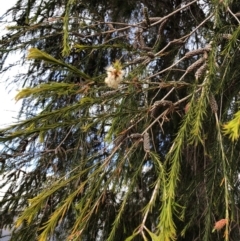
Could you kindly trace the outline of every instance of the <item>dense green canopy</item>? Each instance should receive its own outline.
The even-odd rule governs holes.
[[[10,83],[22,87],[15,100],[23,100],[18,122],[0,131],[1,154],[0,161],[3,180],[1,187],[7,190],[1,201],[1,227],[14,225],[11,241],[56,240],[118,241],[143,240],[163,241],[180,240],[236,240],[240,239],[239,212],[239,187],[240,151],[239,138],[240,116],[239,112],[240,42],[240,3],[236,0],[198,0],[149,1],[53,0],[49,1],[20,0],[2,17],[2,21],[8,21],[7,32],[0,41],[1,73],[10,73],[11,68],[27,68],[27,73],[6,79]],[[14,54],[17,60],[7,64]]]

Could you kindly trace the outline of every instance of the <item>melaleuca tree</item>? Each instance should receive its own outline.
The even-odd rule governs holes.
[[[239,15],[240,7],[238,1],[122,1],[20,1],[2,17],[11,17],[12,23],[8,23],[8,33],[2,37],[1,44],[2,73],[7,72],[11,66],[5,65],[13,52],[22,58],[12,65],[28,68],[28,72],[13,79],[12,85],[17,84],[22,88],[15,98],[23,100],[18,122],[1,131],[1,172],[4,181],[0,187],[7,189],[1,202],[2,226],[14,225],[11,240],[161,240],[235,240],[239,238],[238,212],[239,204],[239,146],[239,84]]]

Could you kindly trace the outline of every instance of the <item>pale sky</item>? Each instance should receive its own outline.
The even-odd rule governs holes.
[[[5,88],[8,86],[5,82],[8,76],[9,77],[13,76],[18,72],[17,68],[16,70],[12,71],[9,73],[0,76],[0,129],[12,123],[16,120],[17,113],[20,108],[20,103],[16,104],[14,98],[17,92],[15,88],[12,85],[10,90],[10,88]],[[6,10],[13,6],[16,1],[18,0],[8,0],[3,2],[2,2],[0,10],[0,16],[5,13]],[[5,33],[4,28],[6,27],[4,23],[0,23],[0,39]],[[6,237],[4,238],[0,238],[0,241],[6,241],[10,238]],[[4,192],[4,189],[0,189],[0,199]],[[8,233],[7,230],[3,230],[3,231],[2,235],[6,235]],[[0,177],[0,184],[1,182],[1,175]]]
[[[11,86],[7,88],[7,86],[5,82],[8,76],[9,77],[16,75],[19,71],[18,69],[11,69],[11,71],[5,74],[0,76],[0,129],[4,127],[6,125],[13,123],[16,119],[17,114],[21,103],[16,103],[14,99],[15,96],[17,92],[17,86],[15,87],[11,85]],[[12,7],[18,1],[16,0],[8,0],[1,4],[0,12],[0,16],[8,9]],[[4,36],[4,29],[6,25],[2,23],[0,23],[0,39],[3,34]],[[8,61],[11,62],[11,60]]]

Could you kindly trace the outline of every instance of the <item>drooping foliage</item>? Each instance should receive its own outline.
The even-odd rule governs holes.
[[[6,190],[0,203],[2,228],[14,224],[11,240],[40,240],[108,240],[158,240],[162,241],[179,240],[238,240],[240,235],[238,222],[239,212],[239,111],[239,63],[240,5],[237,0],[199,1],[195,0],[151,1],[86,1],[60,0],[44,1],[20,0],[1,19],[8,19],[7,33],[1,39],[1,72],[10,75],[12,68],[26,68],[28,72],[7,80],[22,87],[15,100],[22,100],[22,107],[19,114],[19,121],[1,131],[1,173],[3,181],[0,187]],[[19,56],[18,62],[12,61],[11,56]],[[10,58],[11,64],[7,65]]]

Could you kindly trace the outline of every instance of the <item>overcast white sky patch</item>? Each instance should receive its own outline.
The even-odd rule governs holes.
[[[8,125],[16,121],[16,117],[20,108],[21,102],[17,103],[14,99],[15,96],[17,92],[17,85],[16,87],[12,86],[14,85],[8,86],[10,82],[6,83],[6,79],[11,79],[11,76],[18,74],[18,69],[10,69],[12,70],[0,76],[0,129],[7,125]],[[1,16],[10,8],[15,4],[17,0],[9,0],[4,2],[5,3],[1,5],[0,12],[0,16]],[[6,24],[2,23],[0,23],[0,37],[1,39],[2,35],[6,33],[4,30],[6,28]],[[10,63],[11,59],[9,59]]]

